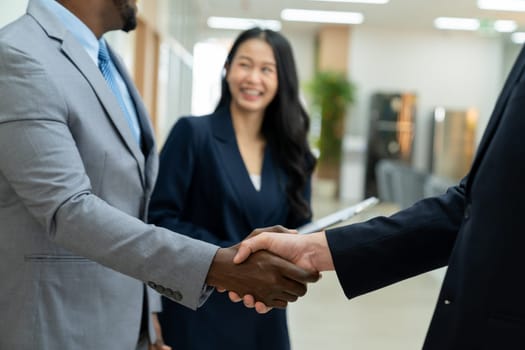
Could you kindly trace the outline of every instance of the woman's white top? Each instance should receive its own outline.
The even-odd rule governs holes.
[[[250,174],[250,178],[253,184],[254,188],[258,191],[260,191],[261,185],[261,175],[254,174]]]

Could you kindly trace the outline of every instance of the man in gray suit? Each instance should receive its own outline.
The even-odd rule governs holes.
[[[159,344],[153,331],[151,313],[157,310],[158,297],[143,282],[160,293],[194,310],[205,301],[213,286],[243,294],[251,293],[268,305],[284,306],[306,292],[306,283],[317,279],[319,275],[301,269],[269,253],[256,254],[245,264],[235,266],[232,261],[237,248],[221,248],[144,223],[150,195],[157,171],[157,157],[149,119],[139,96],[123,66],[101,37],[106,31],[118,29],[131,30],[136,26],[136,5],[134,0],[30,0],[27,14],[0,30],[0,223],[0,349],[39,349],[128,350],[137,348],[139,343]]]

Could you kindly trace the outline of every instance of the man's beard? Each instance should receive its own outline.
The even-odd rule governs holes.
[[[126,0],[113,0],[115,4],[119,11],[123,24],[121,29],[126,32],[128,32],[135,29],[137,25],[136,9]]]

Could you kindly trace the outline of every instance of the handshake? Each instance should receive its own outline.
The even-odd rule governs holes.
[[[333,262],[324,232],[318,232],[307,235],[298,235],[295,231],[286,229],[280,225],[268,228],[256,229],[242,242],[232,247],[219,249],[211,265],[206,281],[208,285],[216,287],[220,292],[229,291],[229,298],[234,302],[243,300],[246,307],[255,307],[258,313],[267,313],[272,307],[283,308],[290,302],[295,301],[307,292],[307,283],[316,282],[320,277],[320,272],[334,269]]]

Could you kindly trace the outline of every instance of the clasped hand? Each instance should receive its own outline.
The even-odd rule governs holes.
[[[234,258],[242,247],[242,243],[232,247],[219,249],[210,268],[207,280],[207,284],[215,287],[221,291],[227,290],[240,297],[246,297],[263,304],[268,309],[272,307],[285,308],[289,302],[295,301],[307,292],[307,283],[316,282],[320,276],[317,270],[310,267],[297,265],[287,259],[267,251],[250,251],[250,254],[241,254],[242,261],[238,259],[234,263]],[[248,238],[254,237],[263,232],[273,232],[277,235],[283,234],[274,232],[292,232],[280,226],[254,230]]]
[[[323,271],[334,270],[334,266],[331,254],[328,246],[325,231],[304,235],[264,232],[253,237],[249,237],[239,244],[238,251],[234,259],[234,263],[241,264],[254,254],[258,254],[261,250],[266,250],[283,258],[308,271]],[[243,301],[246,307],[255,308],[258,313],[267,313],[272,307],[254,295],[246,294],[239,294],[231,290],[228,295],[233,302]]]

